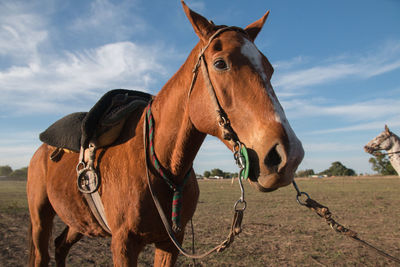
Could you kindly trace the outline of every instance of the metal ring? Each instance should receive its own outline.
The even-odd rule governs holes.
[[[234,210],[237,211],[244,211],[246,209],[247,205],[246,201],[241,199],[239,199],[235,204],[234,206]],[[238,205],[239,203],[243,203],[243,207],[242,208],[238,208]]]
[[[233,152],[236,153],[240,152],[240,151],[242,144],[240,141],[236,141],[233,146]]]
[[[85,162],[82,161],[78,163],[76,167],[76,170],[78,173],[82,170],[86,168],[86,166]]]
[[[81,170],[78,175],[77,182],[78,189],[83,193],[85,193],[89,194],[94,192],[98,190],[100,185],[99,179],[96,173],[93,169],[86,168]]]
[[[219,123],[219,127],[220,125],[221,127],[226,124],[226,120],[225,117],[221,116],[220,115],[220,119],[218,123]]]
[[[301,205],[306,206],[306,203],[301,201],[299,198],[300,197],[303,195],[306,195],[308,200],[309,198],[310,200],[310,196],[305,192],[299,192],[301,193],[296,196],[297,202]]]
[[[239,155],[239,151],[234,151],[233,155],[236,162],[238,161]]]

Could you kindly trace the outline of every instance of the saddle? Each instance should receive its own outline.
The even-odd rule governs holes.
[[[57,121],[40,134],[39,138],[43,142],[57,148],[69,150],[75,152],[80,152],[82,147],[86,149],[89,147],[89,143],[93,143],[98,148],[110,145],[118,138],[127,117],[130,114],[141,107],[146,106],[153,96],[144,92],[122,89],[116,89],[110,91],[103,95],[99,101],[93,106],[89,112],[78,112],[70,114]]]

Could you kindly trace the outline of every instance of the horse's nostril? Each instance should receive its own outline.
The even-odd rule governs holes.
[[[373,151],[372,147],[366,146],[364,146],[364,150],[368,153],[372,153]]]
[[[264,163],[270,171],[277,172],[278,172],[279,167],[282,162],[282,158],[279,152],[280,152],[281,149],[279,149],[281,145],[279,144],[277,144],[273,146],[265,158]]]

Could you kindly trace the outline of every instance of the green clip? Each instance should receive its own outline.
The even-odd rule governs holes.
[[[243,177],[246,181],[248,179],[249,171],[249,159],[247,150],[244,144],[242,144],[240,152],[243,157],[244,157],[245,161],[245,167],[243,171]]]

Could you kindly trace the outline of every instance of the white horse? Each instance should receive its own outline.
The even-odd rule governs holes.
[[[385,126],[385,130],[373,139],[364,147],[365,151],[371,154],[379,150],[386,150],[386,153],[389,157],[389,159],[393,167],[400,176],[400,138],[388,129],[387,124]]]

